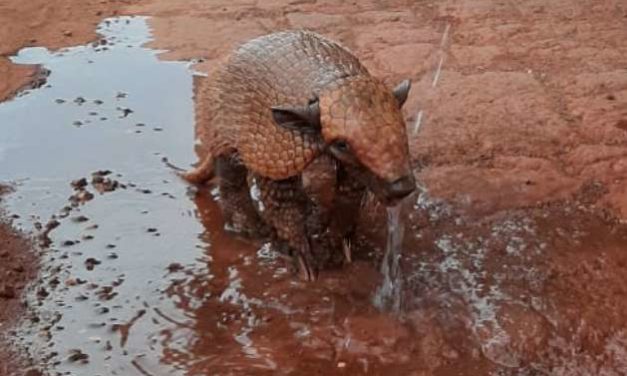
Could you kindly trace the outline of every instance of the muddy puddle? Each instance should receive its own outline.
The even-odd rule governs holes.
[[[375,292],[381,289],[380,263],[385,245],[386,211],[373,206],[364,217],[362,246],[351,266],[322,272],[320,281],[309,285],[295,278],[268,245],[245,242],[225,233],[214,191],[193,189],[176,178],[161,158],[185,167],[193,162],[194,127],[193,75],[186,62],[159,62],[155,51],[141,47],[151,36],[144,17],[106,19],[98,29],[104,38],[92,45],[52,52],[39,48],[24,49],[12,59],[19,64],[42,64],[49,73],[44,84],[0,105],[0,180],[15,182],[16,190],[6,201],[17,226],[39,234],[45,248],[44,271],[28,298],[32,305],[14,342],[28,349],[51,374],[88,375],[402,374],[423,375],[617,375],[627,371],[626,291],[625,228],[576,201],[513,211],[479,218],[427,193],[408,199],[399,210],[404,229],[400,259],[392,263],[398,277],[392,311],[377,309]]]

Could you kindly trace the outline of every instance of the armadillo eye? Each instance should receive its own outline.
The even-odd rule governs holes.
[[[336,149],[337,150],[344,153],[349,151],[349,146],[347,142],[343,140],[337,140],[336,142],[335,140],[334,146]]]

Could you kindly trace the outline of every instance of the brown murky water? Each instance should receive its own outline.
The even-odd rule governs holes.
[[[13,59],[17,62],[42,64],[51,72],[46,85],[0,105],[0,180],[17,182],[17,192],[8,199],[9,211],[19,216],[19,226],[39,233],[50,227],[44,274],[32,289],[30,311],[15,342],[26,347],[54,374],[85,375],[391,374],[434,375],[621,375],[627,370],[626,292],[627,236],[624,226],[586,204],[597,188],[593,185],[573,200],[478,218],[426,193],[406,200],[399,216],[405,228],[398,268],[396,313],[378,309],[375,301],[381,286],[380,264],[385,244],[385,210],[369,206],[362,221],[362,237],[354,263],[342,269],[323,272],[319,282],[308,284],[294,278],[268,244],[247,243],[224,232],[215,191],[192,189],[177,179],[161,160],[164,156],[180,166],[194,162],[192,76],[186,63],[167,63],[157,60],[155,52],[140,46],[150,38],[145,19],[137,17],[106,20],[99,29],[107,42],[50,53],[42,49],[24,49]]]

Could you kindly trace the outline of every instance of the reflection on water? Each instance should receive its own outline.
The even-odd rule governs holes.
[[[186,321],[174,300],[164,299],[162,292],[170,283],[168,268],[173,263],[207,269],[206,241],[198,237],[205,230],[195,217],[196,206],[187,196],[188,187],[177,179],[161,162],[162,155],[178,161],[192,162],[193,126],[192,77],[185,63],[166,63],[158,60],[154,51],[140,47],[151,37],[144,17],[122,17],[103,21],[98,30],[103,38],[93,44],[51,52],[43,48],[26,48],[11,60],[25,64],[41,64],[50,71],[47,84],[0,105],[0,180],[17,182],[17,191],[7,201],[9,211],[20,216],[16,224],[28,230],[58,223],[50,232],[51,246],[45,255],[43,280],[31,297],[35,309],[28,318],[38,324],[25,327],[26,345],[56,371],[75,374],[140,375],[145,372],[155,374],[176,374],[175,369],[164,369],[159,365],[163,341],[162,326],[171,319]]]

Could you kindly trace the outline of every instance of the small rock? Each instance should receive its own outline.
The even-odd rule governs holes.
[[[118,108],[118,110],[122,111],[122,118],[126,118],[129,115],[134,112],[134,111],[129,108]]]
[[[79,278],[70,278],[65,281],[65,285],[68,286],[73,286],[80,285],[86,283],[86,281]]]
[[[42,299],[47,297],[50,295],[44,287],[41,287],[41,288],[37,290],[37,294],[38,298]]]
[[[106,314],[110,312],[110,309],[106,307],[99,307],[96,311],[97,314]]]
[[[99,105],[103,104],[103,101],[98,99],[97,99],[93,101],[94,104]]]
[[[62,246],[67,247],[72,246],[76,244],[76,241],[70,240],[66,240],[61,243]]]
[[[79,104],[77,105],[81,105],[87,101],[82,97],[80,96],[76,98],[75,97],[74,103]]]
[[[61,99],[57,99],[56,98],[55,103],[60,104],[65,103],[65,100]]]
[[[80,361],[85,363],[89,360],[89,355],[84,353],[79,349],[73,349],[69,351],[70,355],[68,357],[68,361],[72,362],[76,362]]]
[[[101,264],[101,261],[98,260],[94,258],[89,258],[85,260],[85,265],[87,269],[88,270],[90,271],[94,269],[95,266]]]
[[[179,271],[183,269],[183,266],[179,263],[171,263],[167,268],[169,272],[170,273],[174,273]]]
[[[87,186],[87,179],[83,178],[75,180],[71,180],[73,181],[69,184],[75,189],[79,189],[83,188]]]
[[[111,174],[113,172],[109,170],[98,170],[92,173],[92,177],[97,176],[107,176]]]
[[[85,222],[89,220],[89,218],[83,215],[79,215],[81,216],[73,217],[71,220],[76,223],[81,223]]]
[[[158,231],[156,228],[148,228],[147,231],[149,233],[154,233]]]
[[[64,30],[66,31],[63,31],[63,35],[67,37],[71,37],[73,35],[72,31],[68,30]]]

